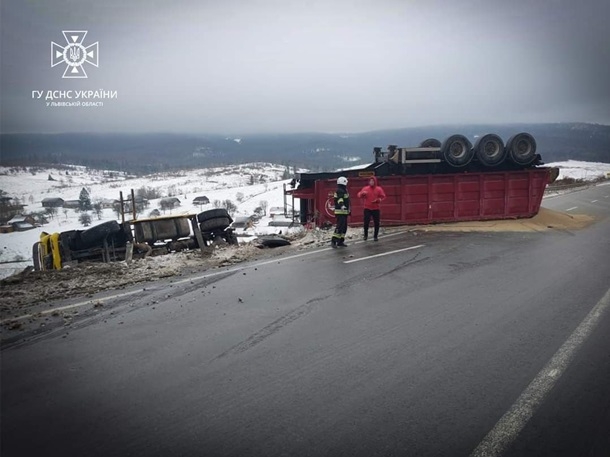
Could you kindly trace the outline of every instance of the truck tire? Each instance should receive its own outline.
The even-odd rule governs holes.
[[[113,220],[114,221],[108,221],[86,230],[82,232],[80,238],[82,242],[83,247],[86,248],[99,244],[107,237],[120,231],[121,228],[118,222]]]
[[[197,215],[197,221],[200,223],[210,219],[221,218],[227,218],[231,219],[231,217],[225,208],[217,208],[202,212]]]
[[[290,241],[278,236],[272,235],[267,235],[260,237],[256,240],[258,245],[265,247],[272,248],[290,245],[291,243]]]
[[[442,144],[441,145],[441,141],[435,138],[428,138],[420,143],[419,147],[429,147],[440,148]]]
[[[529,165],[535,161],[536,157],[536,142],[532,135],[524,132],[511,136],[509,139],[506,146],[510,159],[516,164],[523,166]]]
[[[37,242],[33,244],[33,249],[32,254],[33,264],[35,271],[41,271],[42,269],[43,261],[41,253],[41,242]]]
[[[474,156],[474,151],[470,142],[465,136],[457,134],[449,137],[444,141],[441,147],[441,153],[445,161],[450,165],[454,167],[462,167],[468,165]]]
[[[202,232],[219,231],[224,231],[231,224],[232,220],[227,217],[216,217],[218,218],[207,219],[200,223],[200,229]]]
[[[486,166],[492,167],[498,165],[504,161],[507,153],[502,139],[498,135],[492,134],[487,134],[477,139],[474,146],[475,156],[479,162]]]

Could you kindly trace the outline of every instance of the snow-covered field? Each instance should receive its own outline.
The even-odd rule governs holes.
[[[57,169],[13,168],[0,167],[0,188],[6,196],[17,198],[25,205],[24,213],[43,212],[42,199],[50,197],[58,197],[67,200],[78,200],[82,189],[86,188],[93,203],[103,199],[118,200],[121,191],[125,199],[142,187],[157,189],[162,197],[175,197],[180,199],[180,207],[163,211],[160,206],[160,198],[149,200],[150,205],[138,217],[147,217],[152,210],[157,209],[164,215],[193,214],[214,208],[214,202],[230,200],[237,206],[234,217],[251,215],[265,201],[267,205],[267,214],[251,230],[237,229],[238,235],[250,235],[250,237],[240,237],[240,242],[250,240],[259,235],[281,232],[287,234],[287,227],[272,227],[268,225],[271,220],[270,211],[275,208],[284,207],[283,185],[290,181],[281,179],[286,170],[284,166],[261,163],[252,163],[232,166],[167,173],[135,178],[118,172],[92,170],[75,166]],[[37,242],[42,231],[50,233],[86,229],[79,221],[80,214],[72,209],[58,208],[57,214],[42,227],[22,232],[0,233],[0,278],[5,277],[32,264],[32,245]],[[116,212],[112,208],[103,209],[99,220],[94,212],[90,212],[92,219],[91,226],[110,220],[118,220]],[[199,196],[206,196],[211,203],[204,205],[193,205],[192,201]]]
[[[558,178],[560,180],[565,178],[569,178],[586,181],[593,181],[601,177],[610,178],[610,163],[590,162],[586,162],[569,160],[569,161],[549,163],[544,166],[546,166],[559,168],[560,172]]]

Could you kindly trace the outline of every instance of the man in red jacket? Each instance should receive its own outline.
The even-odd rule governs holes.
[[[364,200],[364,240],[367,240],[368,236],[368,230],[371,217],[373,218],[374,224],[374,241],[378,241],[378,236],[380,224],[380,203],[387,197],[382,187],[378,185],[376,177],[371,177],[367,186],[363,187],[361,191],[356,195]]]

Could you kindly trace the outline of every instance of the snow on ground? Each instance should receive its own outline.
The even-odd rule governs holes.
[[[248,230],[236,229],[238,235],[241,242],[246,242],[260,235],[281,232],[285,234],[298,229],[282,227],[272,227],[268,225],[272,219],[268,213],[271,208],[284,207],[283,185],[290,180],[281,180],[286,167],[272,164],[256,163],[185,171],[137,177],[131,177],[119,172],[91,170],[84,167],[70,166],[52,169],[0,167],[0,188],[8,196],[19,199],[25,206],[24,213],[43,212],[42,199],[49,197],[59,197],[65,200],[77,200],[84,186],[88,191],[92,202],[103,199],[119,199],[121,191],[125,199],[142,187],[153,188],[159,191],[162,197],[174,196],[180,199],[181,203],[176,209],[162,211],[159,198],[150,200],[150,204],[138,218],[147,217],[152,210],[157,209],[164,215],[194,214],[213,208],[216,202],[230,200],[238,206],[234,216],[250,216],[262,202],[267,202],[267,215],[260,220],[256,226]],[[58,213],[42,227],[22,232],[0,233],[0,279],[21,270],[32,263],[32,246],[39,238],[42,231],[49,233],[87,229],[77,220],[81,214],[72,209],[58,208]],[[101,219],[91,212],[92,226],[111,220],[118,220],[116,212],[109,208],[102,210]],[[193,198],[206,195],[211,203],[204,205],[192,205]]]
[[[567,161],[544,164],[549,167],[555,167],[559,168],[559,173],[558,180],[569,178],[586,181],[593,181],[599,178],[610,178],[610,163],[588,162],[569,160]]]

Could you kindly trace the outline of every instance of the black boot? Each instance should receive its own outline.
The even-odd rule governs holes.
[[[337,248],[337,242],[336,238],[333,237],[331,240],[331,247],[333,248]]]

